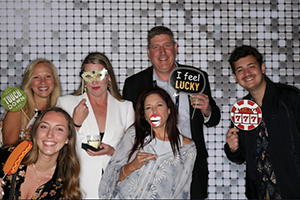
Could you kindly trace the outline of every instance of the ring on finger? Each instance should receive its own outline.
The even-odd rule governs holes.
[[[146,161],[145,156],[143,159],[145,163]]]

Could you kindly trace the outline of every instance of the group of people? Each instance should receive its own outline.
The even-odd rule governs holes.
[[[126,79],[122,96],[119,92],[112,65],[107,57],[102,53],[97,52],[89,53],[82,63],[80,74],[81,82],[78,90],[69,95],[61,96],[61,86],[54,66],[49,60],[37,59],[30,64],[25,71],[22,86],[28,100],[22,112],[7,112],[3,125],[3,146],[0,150],[0,161],[3,166],[8,157],[20,140],[31,140],[34,146],[25,157],[16,173],[5,177],[0,188],[0,199],[15,198],[25,199],[29,198],[66,199],[95,198],[112,199],[110,198],[201,199],[207,198],[208,176],[207,152],[203,132],[203,125],[209,127],[216,126],[220,120],[220,110],[212,97],[207,72],[201,71],[205,77],[205,87],[202,93],[193,95],[181,94],[174,96],[174,91],[168,83],[170,74],[174,69],[183,67],[193,69],[193,67],[179,64],[175,61],[178,48],[172,31],[168,27],[158,26],[148,31],[147,50],[152,66]],[[252,131],[243,131],[234,127],[229,129],[226,136],[225,153],[231,161],[240,164],[246,161],[246,194],[248,198],[262,199],[267,198],[300,198],[298,191],[300,179],[300,104],[300,91],[295,87],[273,83],[265,74],[266,68],[261,54],[252,46],[243,45],[232,52],[229,60],[235,80],[250,93],[244,98],[254,100],[263,110],[262,123]],[[100,135],[102,151],[81,148],[82,143],[87,143],[87,135]],[[4,177],[1,169],[0,177]]]

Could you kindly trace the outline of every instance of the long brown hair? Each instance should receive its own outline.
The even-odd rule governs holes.
[[[87,64],[100,64],[108,71],[108,75],[110,76],[111,81],[109,82],[108,89],[112,96],[117,99],[117,100],[122,101],[124,100],[120,93],[119,93],[117,84],[114,72],[111,63],[105,54],[97,52],[91,52],[93,53],[89,53],[84,60],[81,67],[81,72],[84,72],[85,66]],[[81,83],[79,87],[74,93],[71,94],[76,96],[81,95],[82,87],[83,87]]]
[[[135,142],[130,152],[128,160],[129,160],[135,151],[142,148],[146,145],[150,143],[150,140],[145,143],[145,138],[151,134],[151,125],[145,120],[144,104],[147,97],[152,94],[158,94],[165,102],[167,106],[170,110],[170,113],[166,123],[166,130],[171,146],[174,156],[179,152],[180,144],[180,140],[179,135],[180,133],[177,127],[178,119],[177,110],[171,98],[168,93],[164,90],[158,87],[152,87],[143,91],[140,95],[137,102],[135,114],[135,120],[134,125],[136,133]],[[153,138],[155,138],[155,134],[153,134]]]
[[[21,163],[25,165],[29,165],[37,162],[39,153],[39,148],[36,141],[37,131],[42,119],[47,113],[52,111],[60,113],[64,116],[68,123],[68,138],[69,142],[63,146],[60,150],[59,155],[57,159],[57,165],[59,172],[60,176],[63,181],[63,194],[65,199],[81,199],[82,195],[79,186],[79,180],[80,164],[79,159],[77,155],[75,145],[76,147],[76,131],[74,127],[74,124],[72,119],[68,113],[62,109],[57,107],[51,107],[42,112],[37,118],[32,127],[31,135],[33,144],[32,148],[25,157]]]

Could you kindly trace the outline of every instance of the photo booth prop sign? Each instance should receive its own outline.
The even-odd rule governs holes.
[[[192,95],[195,94],[200,94],[203,92],[206,83],[204,74],[199,70],[195,68],[191,68],[181,67],[172,71],[169,77],[169,84],[175,91],[175,92],[174,96],[178,96],[180,92]]]
[[[262,113],[261,109],[254,101],[248,100],[240,100],[234,104],[231,110],[231,119],[234,125],[239,129],[249,131],[247,130],[252,130],[258,126],[261,123],[262,119]]]
[[[6,89],[5,89],[1,96],[1,100],[2,104],[8,111],[15,112],[21,110],[22,112],[28,120],[29,122],[30,120],[30,119],[26,114],[23,109],[24,105],[25,106],[27,99],[27,97],[24,91],[21,89],[17,87],[10,87]]]
[[[175,91],[174,95],[172,96],[178,96],[180,92],[191,95],[196,94],[201,94],[203,91],[205,87],[206,82],[204,74],[198,69],[195,68],[179,67],[172,71],[169,77],[169,84]],[[193,119],[196,108],[195,106],[193,112],[191,119],[192,118]],[[196,98],[196,102],[198,101]]]
[[[2,104],[6,109],[10,111],[15,112],[20,110],[25,106],[27,99],[26,95],[24,91],[17,87],[10,87],[6,89],[5,89],[1,96],[1,100]]]

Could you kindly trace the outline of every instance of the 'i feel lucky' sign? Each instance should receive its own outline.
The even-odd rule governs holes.
[[[174,70],[171,73],[169,77],[169,83],[171,87],[175,90],[175,96],[179,95],[180,91],[181,92],[192,95],[193,94],[201,94],[203,91],[205,87],[206,82],[204,74],[199,70],[195,68],[179,67]]]

